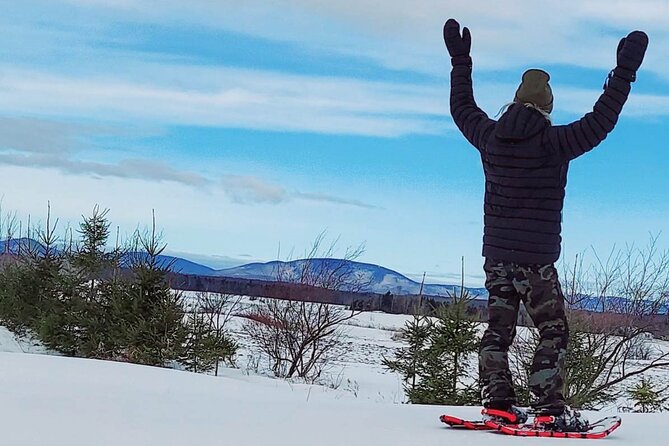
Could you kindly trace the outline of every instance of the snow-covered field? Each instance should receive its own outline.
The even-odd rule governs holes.
[[[383,370],[379,362],[398,345],[392,336],[404,323],[407,316],[363,312],[348,327],[347,354],[331,369],[330,386],[290,383],[258,374],[245,368],[253,352],[243,338],[237,369],[224,368],[218,377],[173,370],[102,361],[65,358],[44,354],[46,350],[33,342],[16,340],[6,329],[0,327],[0,437],[6,445],[62,445],[66,446],[113,445],[197,445],[201,444],[282,446],[377,445],[445,445],[457,443],[486,446],[494,442],[533,445],[572,440],[517,438],[486,432],[453,431],[440,424],[438,416],[445,412],[467,417],[478,418],[478,408],[453,408],[399,404],[405,399],[398,375]],[[665,444],[663,428],[669,417],[663,414],[624,414],[623,426],[606,440],[623,445]],[[240,321],[233,319],[230,326],[236,333]],[[590,414],[594,418],[606,414]]]

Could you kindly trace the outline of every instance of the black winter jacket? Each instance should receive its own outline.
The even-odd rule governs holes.
[[[485,173],[485,189],[483,255],[488,258],[522,264],[548,264],[556,262],[560,254],[562,213],[569,162],[597,146],[613,129],[630,91],[630,82],[611,74],[603,92],[592,111],[570,125],[553,126],[539,111],[520,104],[513,104],[497,122],[491,119],[476,105],[472,91],[471,64],[456,64],[451,71],[451,114],[456,124],[470,143],[479,150]]]

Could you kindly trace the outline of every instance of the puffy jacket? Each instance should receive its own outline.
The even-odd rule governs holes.
[[[593,110],[577,121],[568,125],[554,126],[538,111],[520,104],[514,104],[496,121],[492,120],[476,105],[473,94],[470,64],[456,64],[451,71],[451,114],[456,124],[470,143],[479,150],[485,174],[485,190],[483,255],[488,258],[522,264],[548,264],[556,262],[560,254],[562,213],[569,162],[597,146],[613,129],[630,92],[630,82],[612,73],[609,77],[603,93],[595,104]]]

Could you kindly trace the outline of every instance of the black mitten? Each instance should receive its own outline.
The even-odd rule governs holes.
[[[471,35],[468,28],[464,26],[461,36],[459,23],[455,19],[450,19],[444,24],[443,34],[445,43],[451,57],[453,65],[462,64],[471,64],[470,52],[471,46]]]
[[[648,44],[648,37],[643,31],[633,31],[626,37],[620,40],[617,50],[617,67],[614,69],[613,74],[630,82],[634,82],[636,76],[636,72],[639,68],[643,60]]]

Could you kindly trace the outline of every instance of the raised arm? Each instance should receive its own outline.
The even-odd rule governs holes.
[[[471,42],[471,35],[468,28],[464,27],[461,36],[460,31],[460,26],[456,20],[450,18],[445,24],[443,32],[445,42],[451,58],[452,67],[451,74],[451,88],[450,103],[451,115],[456,124],[467,140],[479,150],[484,150],[483,146],[496,121],[489,118],[476,104],[473,93],[472,80],[472,60],[470,56]]]
[[[642,62],[648,43],[648,38],[646,34],[640,31],[634,31],[620,41],[617,51],[617,66],[610,74],[604,86],[604,91],[595,104],[592,111],[579,120],[568,125],[550,127],[548,134],[548,144],[562,157],[567,160],[573,159],[591,150],[602,142],[615,126],[631,89],[631,84],[636,78],[636,73]]]

